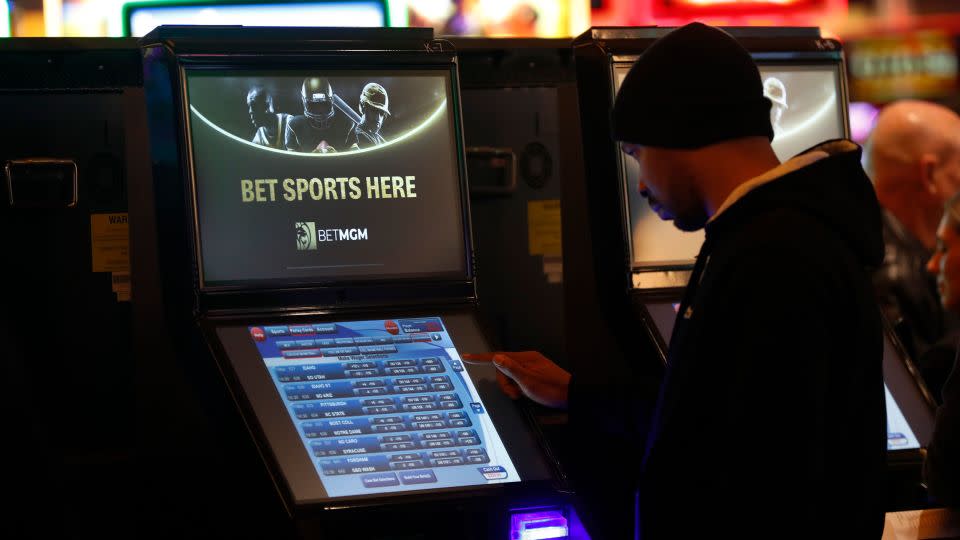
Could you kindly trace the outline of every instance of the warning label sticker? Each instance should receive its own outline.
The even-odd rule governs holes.
[[[555,199],[545,200],[528,201],[528,231],[529,255],[560,256],[562,243],[561,236],[561,220],[560,201]]]
[[[129,273],[130,269],[129,258],[129,238],[128,213],[110,213],[108,214],[91,214],[92,272],[112,272]]]

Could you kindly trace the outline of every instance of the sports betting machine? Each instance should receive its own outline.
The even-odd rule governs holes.
[[[292,522],[301,536],[320,538],[577,538],[578,521],[566,502],[563,476],[524,409],[498,391],[492,366],[467,364],[460,353],[490,350],[477,320],[475,276],[455,52],[428,29],[340,29],[205,27],[160,27],[142,40],[155,178],[149,211],[153,221],[156,270],[144,286],[160,290],[158,306],[174,355],[154,360],[174,365],[191,380],[203,362],[216,365]],[[214,392],[209,381],[190,384],[195,389]]]
[[[566,239],[564,254],[567,270],[582,273],[587,286],[567,290],[568,336],[581,325],[596,324],[595,336],[623,352],[618,358],[652,358],[665,363],[670,334],[678,305],[704,236],[702,232],[686,233],[659,219],[639,193],[637,164],[626,157],[609,137],[608,113],[621,83],[635,60],[655,40],[671,28],[593,28],[575,40],[586,165],[595,180],[580,188],[581,209],[564,215],[564,229],[586,228],[591,234]],[[765,95],[772,101],[771,120],[775,135],[772,145],[778,157],[783,161],[823,141],[849,136],[847,85],[843,51],[839,42],[821,37],[818,28],[728,28],[731,33],[748,49],[759,67]],[[890,461],[893,470],[907,465],[915,471],[920,459],[919,450],[932,433],[932,402],[894,333],[887,327],[883,368],[886,379]],[[569,345],[574,355],[596,345],[583,341]],[[570,305],[585,306],[589,309],[571,310]],[[656,369],[646,365],[634,369]],[[643,327],[647,335],[637,335]]]

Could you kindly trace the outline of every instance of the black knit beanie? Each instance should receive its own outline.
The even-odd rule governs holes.
[[[774,139],[769,115],[771,103],[764,95],[760,75],[749,53],[729,34],[717,28],[698,23],[692,23],[670,32],[652,44],[640,57],[625,77],[614,102],[611,121],[613,140],[654,147],[692,149],[727,140],[748,136],[765,136],[770,140]]]

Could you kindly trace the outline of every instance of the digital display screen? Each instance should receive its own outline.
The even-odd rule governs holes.
[[[187,82],[201,271],[204,286],[319,283],[353,280],[419,278],[459,278],[468,276],[464,216],[450,71],[444,70],[322,70],[271,72],[187,70]]]
[[[835,66],[792,66],[760,65],[759,69],[764,87],[764,93],[773,104],[771,108],[771,123],[774,129],[773,149],[780,160],[785,161],[821,142],[845,136],[843,107],[839,72]],[[639,167],[633,159],[623,153],[622,158],[624,179],[630,220],[632,265],[634,269],[673,265],[692,265],[705,237],[703,231],[685,232],[676,229],[672,222],[661,220],[639,192]],[[613,66],[616,92],[633,63],[618,63]]]
[[[922,445],[904,412],[906,409],[924,433],[930,429],[931,420],[929,411],[915,382],[911,380],[889,337],[885,335],[884,344],[884,370],[888,441],[888,450],[898,450],[919,449]],[[679,306],[677,303],[664,302],[662,303],[649,303],[645,306],[653,321],[657,331],[665,344],[669,345]],[[899,399],[895,399],[891,387],[897,392]]]
[[[765,95],[771,102],[771,123],[774,130],[773,149],[781,161],[785,161],[823,141],[845,137],[843,104],[841,94],[840,74],[836,66],[787,66],[759,65]]]
[[[888,441],[887,446],[888,450],[920,449],[921,445],[905,417],[900,407],[891,393],[889,388],[885,385],[885,391],[887,422]]]
[[[384,3],[375,1],[335,1],[247,4],[213,4],[189,5],[163,4],[138,6],[131,8],[127,16],[128,36],[142,37],[160,25],[221,25],[268,26],[280,27],[294,25],[300,27],[378,27],[387,25]]]
[[[328,498],[515,482],[522,480],[440,317],[419,318],[247,327],[250,336],[300,438],[300,447],[309,456]]]

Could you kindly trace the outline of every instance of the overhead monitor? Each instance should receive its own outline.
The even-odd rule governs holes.
[[[443,317],[430,315],[386,319],[237,325],[216,328],[217,336],[233,366],[297,503],[463,488],[544,481],[551,475],[511,401],[498,391],[491,366],[480,372],[463,362],[456,346],[471,347],[472,324],[462,314]]]
[[[779,159],[785,161],[822,141],[846,137],[843,95],[843,77],[838,64],[763,64],[759,66],[765,94],[772,101],[771,120],[774,130],[773,148]],[[639,192],[639,169],[635,160],[621,153],[622,174],[629,218],[631,265],[633,270],[691,265],[703,241],[703,231],[683,232],[675,228],[672,222],[662,220]],[[618,90],[632,63],[614,63],[614,90]]]
[[[326,27],[381,27],[390,25],[386,0],[291,0],[275,2],[259,0],[229,0],[225,1],[205,0],[163,0],[159,1],[130,2],[123,5],[124,36],[142,37],[160,25],[216,25]]]
[[[930,406],[925,397],[920,385],[901,355],[897,346],[889,334],[885,332],[883,358],[883,371],[885,386],[888,440],[888,451],[916,450],[926,445],[931,438],[933,426],[933,417]],[[645,304],[646,311],[650,316],[664,345],[669,345],[679,304],[675,302],[664,301]]]
[[[454,122],[455,99],[450,68],[446,66],[434,69],[359,69],[299,68],[287,70],[251,69],[186,69],[198,267],[201,288],[330,284],[382,280],[469,278],[462,167],[458,153],[459,131]]]

